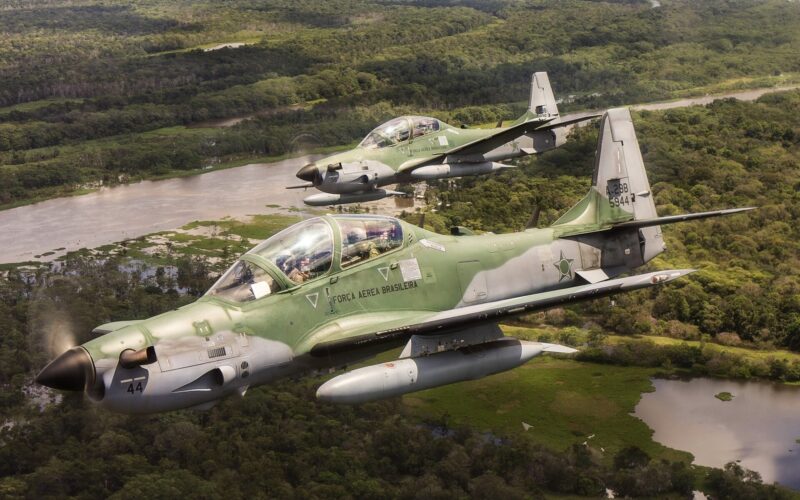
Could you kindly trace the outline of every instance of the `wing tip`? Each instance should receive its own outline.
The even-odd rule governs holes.
[[[542,347],[542,352],[552,353],[567,354],[573,354],[579,352],[578,349],[558,344],[539,342]]]

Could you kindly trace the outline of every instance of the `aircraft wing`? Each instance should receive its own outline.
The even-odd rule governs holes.
[[[368,313],[348,318],[346,323],[324,326],[311,336],[319,340],[310,350],[311,356],[322,356],[345,350],[407,338],[413,335],[437,335],[478,323],[495,322],[507,317],[550,308],[562,304],[596,298],[668,282],[695,271],[690,269],[653,272],[518,297],[457,308],[441,312],[411,311],[387,320],[381,320],[382,314]]]
[[[581,113],[560,118],[545,120],[531,120],[508,127],[493,135],[476,140],[456,147],[431,157],[411,160],[401,165],[397,171],[402,172],[409,172],[420,167],[440,163],[442,158],[452,155],[462,156],[481,155],[493,150],[523,135],[537,131],[550,130],[599,117],[602,115],[589,113]]]
[[[494,135],[471,142],[452,149],[444,153],[447,155],[475,155],[482,154],[497,148],[523,135],[537,131],[550,130],[550,129],[562,127],[601,116],[598,114],[582,114],[569,117],[558,118],[550,121],[530,120],[507,128]]]

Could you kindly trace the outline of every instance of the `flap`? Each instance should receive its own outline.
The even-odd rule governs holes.
[[[617,267],[600,268],[576,271],[576,274],[591,284],[593,284],[613,278],[630,270],[624,266],[615,266]]]
[[[576,271],[576,274],[588,282],[592,284],[602,281],[608,280],[609,278],[608,274],[601,268],[586,270],[582,270]]]

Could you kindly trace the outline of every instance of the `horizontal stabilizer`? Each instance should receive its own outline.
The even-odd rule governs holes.
[[[564,117],[548,122],[536,128],[537,131],[545,130],[549,130],[574,124],[601,117],[601,114],[590,114],[586,115],[582,114],[581,115]]]
[[[729,215],[753,210],[758,207],[744,207],[742,208],[737,208],[712,211],[660,217],[647,219],[635,220],[614,224],[613,228],[637,228],[655,226],[681,222],[718,216]]]

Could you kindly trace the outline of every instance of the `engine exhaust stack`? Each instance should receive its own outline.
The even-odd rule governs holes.
[[[141,350],[125,349],[120,353],[119,362],[123,368],[130,369],[137,367],[154,363],[157,361],[155,346],[149,346]]]

